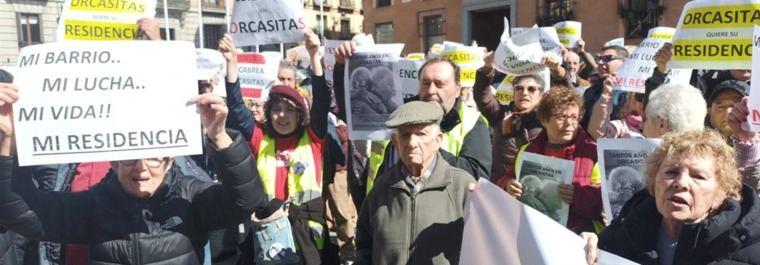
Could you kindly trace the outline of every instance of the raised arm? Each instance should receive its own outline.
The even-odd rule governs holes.
[[[227,124],[229,128],[234,129],[240,132],[246,141],[250,141],[256,124],[254,116],[251,112],[245,105],[242,97],[238,75],[237,53],[231,37],[228,33],[219,41],[219,50],[223,55],[227,62],[227,75],[225,84],[227,97],[226,102],[229,112],[227,119]]]
[[[491,84],[495,75],[495,71],[492,66],[494,56],[493,52],[488,52],[484,58],[485,65],[476,71],[476,76],[475,83],[473,87],[473,92],[474,100],[480,112],[488,121],[491,126],[500,126],[502,117],[501,105],[491,91]]]
[[[310,125],[315,134],[322,139],[327,133],[327,118],[330,106],[330,93],[323,72],[321,57],[319,54],[320,41],[318,36],[310,30],[306,30],[305,37],[306,47],[310,56],[312,71],[312,85],[313,105],[310,111]]]
[[[339,112],[338,117],[342,120],[347,120],[347,112],[345,102],[345,95],[346,95],[344,78],[345,76],[345,65],[346,59],[351,57],[356,47],[354,43],[349,41],[343,43],[338,47],[336,49],[335,54],[334,83],[333,87],[335,92],[336,101],[339,108]]]

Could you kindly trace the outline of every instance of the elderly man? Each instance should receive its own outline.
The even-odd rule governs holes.
[[[468,184],[474,180],[467,172],[449,165],[438,150],[444,139],[438,123],[442,118],[443,112],[437,103],[414,101],[403,105],[393,112],[386,122],[387,127],[395,129],[392,139],[393,146],[398,150],[401,162],[388,170],[380,177],[364,203],[359,216],[357,228],[357,247],[358,257],[357,264],[454,264],[458,263],[462,237],[464,204],[468,193]]]
[[[440,125],[443,136],[440,152],[443,158],[451,165],[466,171],[476,178],[488,178],[491,170],[491,150],[490,133],[487,123],[481,116],[476,108],[463,103],[460,97],[461,92],[459,68],[456,64],[446,58],[431,58],[421,66],[419,73],[419,100],[433,102],[438,102],[442,105],[445,112]],[[386,142],[379,141],[374,143],[370,157],[367,181],[367,185],[371,186],[375,178],[398,164],[399,159],[394,147]],[[342,74],[345,60],[350,57],[355,49],[355,45],[351,42],[346,42],[336,49],[335,88],[337,98],[344,98],[344,91]],[[345,118],[343,101],[338,100],[341,111],[341,119]]]

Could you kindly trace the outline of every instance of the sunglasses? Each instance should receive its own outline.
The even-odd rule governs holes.
[[[596,57],[596,61],[600,61],[604,63],[607,63],[614,60],[623,59],[622,57],[618,57],[613,55],[603,55],[605,56],[600,56]]]
[[[515,86],[514,89],[515,92],[521,92],[526,90],[531,93],[535,92],[540,89],[539,88],[535,86],[530,86],[526,87],[522,86]]]

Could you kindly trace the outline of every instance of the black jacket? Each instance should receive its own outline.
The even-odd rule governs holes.
[[[13,174],[13,189],[24,198],[1,205],[0,212],[24,213],[16,217],[0,214],[0,224],[31,238],[47,241],[90,245],[90,264],[201,264],[203,259],[203,246],[207,243],[209,231],[240,223],[258,208],[266,204],[266,198],[249,147],[238,133],[232,133],[234,140],[229,148],[209,152],[217,167],[221,184],[203,182],[194,177],[186,176],[175,166],[170,169],[161,188],[151,198],[139,199],[128,195],[122,188],[113,171],[101,182],[87,191],[74,193],[43,192],[35,189],[27,176],[28,168],[18,168]],[[0,156],[0,192],[8,185],[7,176],[11,175],[12,158]],[[10,201],[6,198],[17,193],[0,194],[0,202]]]
[[[679,237],[673,264],[695,265],[702,264],[760,264],[760,204],[758,200],[758,196],[753,189],[745,185],[742,189],[743,200],[739,202],[730,198],[722,205],[716,214],[696,224],[684,224]],[[647,190],[642,190],[632,197],[623,208],[618,218],[600,235],[599,248],[641,264],[659,264],[657,249],[656,245],[662,217],[657,211],[655,204],[655,198],[649,194]]]

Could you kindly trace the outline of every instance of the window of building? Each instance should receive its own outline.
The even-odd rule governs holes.
[[[347,9],[353,9],[353,5],[352,0],[340,0],[340,8]]]
[[[626,37],[624,38],[644,38],[650,29],[658,26],[659,17],[662,13],[664,7],[660,5],[658,0],[626,0],[625,5],[621,6],[620,9],[621,16],[625,19]]]
[[[386,23],[380,23],[375,25],[375,37],[376,43],[380,44],[385,43],[393,43],[393,40],[394,30],[392,22],[388,22]]]
[[[432,15],[430,16],[423,16],[422,19],[422,31],[421,29],[424,45],[424,51],[428,51],[434,44],[438,43],[442,43],[444,40],[445,29],[444,20],[442,15]]]
[[[543,3],[543,7],[538,7],[542,9],[541,14],[539,18],[539,23],[543,25],[550,26],[558,22],[574,19],[573,9],[575,0],[547,0]]]
[[[205,7],[220,7],[219,4],[219,0],[204,0],[204,2],[203,2]]]
[[[340,39],[345,40],[351,39],[351,29],[350,20],[348,19],[343,19],[341,20],[340,29]]]
[[[390,6],[392,0],[376,0],[377,2],[377,7],[381,7]]]
[[[175,29],[171,28],[169,29],[169,33],[170,39],[168,40],[176,40],[175,35]],[[166,33],[166,28],[162,28],[160,29],[161,39],[163,40],[167,40]]]
[[[223,37],[226,30],[225,25],[204,24],[203,29],[204,39],[203,37],[204,44],[204,48],[213,49],[217,49],[219,40]]]
[[[42,43],[41,34],[40,18],[39,14],[29,14],[19,13],[17,16],[18,34],[19,48],[24,47],[30,45]]]
[[[317,14],[316,17],[316,26],[314,30],[317,34],[320,34],[324,28],[325,32],[326,31],[325,26],[328,23],[327,18],[326,16]]]

